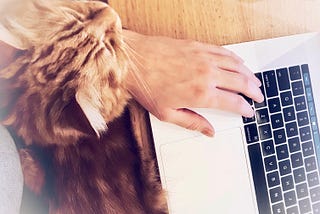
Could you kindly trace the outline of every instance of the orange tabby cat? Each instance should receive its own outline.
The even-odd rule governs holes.
[[[123,138],[114,138],[108,131],[108,124],[122,113],[130,97],[124,82],[128,66],[128,59],[121,33],[121,23],[116,13],[106,3],[90,1],[41,0],[27,0],[10,6],[0,18],[2,35],[6,38],[6,42],[21,49],[15,62],[0,70],[0,110],[2,123],[12,129],[23,141],[20,151],[22,165],[26,185],[33,191],[48,198],[50,213],[66,213],[70,214],[89,213],[167,213],[161,190],[152,173],[153,160],[143,156],[139,146],[127,145]]]

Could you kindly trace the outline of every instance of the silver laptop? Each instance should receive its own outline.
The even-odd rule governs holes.
[[[305,213],[320,213],[320,179],[319,175],[320,151],[319,125],[320,119],[320,33],[309,33],[285,37],[249,42],[226,46],[244,59],[246,64],[263,82],[262,90],[265,95],[265,102],[258,104],[249,100],[255,110],[255,118],[245,118],[231,113],[209,109],[192,109],[207,118],[215,128],[216,134],[214,138],[206,137],[196,132],[190,131],[171,124],[160,121],[150,114],[150,120],[161,181],[164,188],[167,192],[167,199],[170,213],[181,214],[244,213],[248,214],[255,213],[265,214],[274,213],[286,213],[290,214]]]

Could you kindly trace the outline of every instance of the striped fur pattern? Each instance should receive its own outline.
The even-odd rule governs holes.
[[[166,213],[165,205],[162,200],[160,184],[144,182],[144,171],[152,171],[141,166],[141,161],[149,161],[138,155],[140,147],[125,144],[121,137],[114,137],[112,133],[108,133],[108,124],[122,114],[130,96],[124,83],[128,60],[121,34],[121,25],[119,17],[109,6],[101,2],[89,1],[45,0],[27,0],[20,4],[9,5],[6,16],[1,15],[0,20],[8,42],[21,50],[17,56],[16,61],[0,71],[0,110],[2,123],[12,128],[18,136],[23,139],[24,148],[20,152],[26,185],[37,194],[48,196],[50,213],[60,214],[97,213]]]

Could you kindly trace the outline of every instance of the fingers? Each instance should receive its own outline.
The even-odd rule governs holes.
[[[242,74],[247,77],[259,87],[261,86],[261,83],[259,79],[255,76],[253,72],[246,67],[243,63],[244,62],[240,62],[231,57],[221,56],[217,59],[216,58],[217,65],[220,69],[237,73]]]
[[[216,87],[237,93],[241,93],[251,98],[255,101],[259,103],[263,101],[264,99],[263,95],[260,89],[261,83],[259,79],[255,76],[253,72],[246,67],[243,63],[243,61],[239,61],[234,53],[228,50],[221,47],[219,52],[227,55],[222,55],[213,57],[213,60],[217,63],[215,63],[218,68],[213,69],[213,73],[218,72],[218,76],[213,74],[213,80]]]
[[[217,80],[217,86],[222,89],[227,89],[227,90],[236,92],[241,93],[251,98],[257,102],[259,103],[263,101],[264,97],[258,85],[251,79],[244,75],[237,73],[233,72],[221,71],[222,70],[218,71],[223,73],[222,74],[217,76],[219,76],[219,80]]]
[[[211,125],[205,118],[198,114],[188,109],[171,109],[166,112],[164,119],[162,117],[163,121],[169,122],[188,129],[198,131],[207,136],[212,137],[214,136],[214,129]]]
[[[214,96],[213,95],[209,101],[208,100],[207,106],[210,107],[222,110],[227,111],[233,112],[241,115],[245,117],[252,117],[254,116],[254,112],[251,106],[250,105],[242,96],[235,93],[219,89],[218,88]]]

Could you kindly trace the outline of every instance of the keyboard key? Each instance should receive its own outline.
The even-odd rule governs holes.
[[[312,209],[313,207],[313,214],[320,214],[320,203],[315,203],[317,204],[313,204]]]
[[[276,98],[269,99],[268,101],[268,105],[270,113],[274,113],[279,112],[281,111],[281,107],[279,98],[276,97]]]
[[[304,126],[309,124],[309,120],[308,113],[307,111],[305,111],[297,113],[297,115],[298,123],[299,127]]]
[[[257,127],[256,124],[248,124],[250,125],[245,125],[244,127],[246,138],[248,144],[255,142],[257,142],[259,140]]]
[[[293,122],[286,124],[286,129],[287,137],[289,138],[295,136],[299,135],[298,134],[298,128],[296,122]]]
[[[287,209],[287,214],[299,214],[299,211],[298,206],[294,206]]]
[[[272,128],[275,129],[279,128],[284,126],[282,114],[280,113],[276,113],[278,114],[271,115],[271,120]]]
[[[300,137],[302,142],[306,141],[311,140],[311,131],[309,126],[305,127],[299,129]]]
[[[263,72],[263,77],[265,85],[266,91],[266,93],[267,97],[271,97],[279,95],[278,94],[277,85],[276,80],[275,71],[272,70],[270,71]]]
[[[242,117],[244,125],[245,124],[247,124],[255,121],[255,116],[254,116],[250,118],[244,117]]]
[[[290,175],[284,177],[283,178],[282,176],[281,181],[283,191],[287,191],[292,189],[294,188],[293,177]]]
[[[278,129],[280,130],[276,130],[273,132],[275,143],[275,144],[279,144],[284,143],[286,142],[286,138],[285,131],[284,129]]]
[[[311,173],[310,172],[307,176],[307,179],[309,187],[311,187],[315,186],[319,184],[319,178],[318,173],[319,172],[315,171]]]
[[[253,100],[245,95],[243,94],[239,94],[251,105],[253,105]]]
[[[296,96],[304,94],[304,90],[302,81],[296,81],[298,82],[294,82],[290,85],[292,85],[292,91],[294,96]]]
[[[270,198],[272,203],[274,203],[278,202],[282,200],[282,192],[280,187],[277,187],[270,190]]]
[[[284,197],[285,205],[288,207],[296,204],[297,203],[296,194],[295,196],[295,191],[294,190],[284,193]]]
[[[316,168],[316,160],[314,156],[310,156],[312,157],[309,157],[305,159],[305,163],[306,171],[309,172],[315,170],[316,170],[317,166]]]
[[[281,102],[281,103],[283,107],[288,106],[293,104],[293,100],[292,96],[291,91],[286,91],[288,92],[283,92],[280,94]]]
[[[277,146],[276,151],[278,160],[282,160],[288,158],[289,156],[288,148],[286,144],[281,144],[283,145]]]
[[[277,204],[276,204],[272,206],[272,208],[273,214],[285,214],[284,204],[282,202]]]
[[[279,166],[280,174],[281,176],[291,173],[291,169],[290,162],[289,160],[285,160],[280,162],[279,161]]]
[[[265,98],[264,101],[261,103],[254,102],[254,105],[256,109],[263,107],[265,107],[267,105],[266,100]],[[255,73],[255,75],[261,82],[262,83],[263,83],[262,76],[262,74],[260,73]],[[265,94],[264,89],[264,85],[262,84],[260,88],[261,91],[264,97],[266,97]]]
[[[300,201],[299,202],[300,213],[302,214],[309,213],[311,210],[311,206],[310,202],[308,198],[304,199],[303,199]]]
[[[301,65],[301,69],[303,77],[304,84],[307,86],[310,86],[310,82],[309,69],[307,64],[303,64],[305,65]]]
[[[283,109],[284,118],[285,122],[287,122],[292,121],[296,119],[295,115],[295,111],[293,107],[288,107]]]
[[[295,104],[296,111],[301,111],[306,109],[306,103],[305,96],[298,96],[300,97],[296,97],[294,100],[294,104]]]
[[[320,201],[320,187],[316,187],[310,190],[311,201],[314,202],[312,203],[319,201]]]
[[[276,156],[272,155],[274,156],[267,157],[264,159],[265,165],[266,170],[267,172],[272,171],[276,169],[277,169],[277,163]]]
[[[269,188],[276,186],[280,184],[280,180],[279,175],[277,171],[272,172],[267,174],[267,179]]]
[[[318,129],[317,118],[313,116],[312,118],[311,116],[311,122],[312,130],[314,131],[318,131]]]
[[[295,183],[299,183],[304,181],[306,180],[306,176],[305,173],[304,168],[300,168],[293,170],[293,172]]]
[[[254,102],[254,107],[257,109],[267,106],[267,104],[266,99],[263,99],[265,100],[260,103]],[[264,93],[262,93],[264,97],[265,97]]]
[[[308,102],[313,102],[313,96],[311,87],[306,87],[306,97]]]
[[[288,140],[289,148],[290,152],[292,153],[300,150],[301,146],[300,148],[300,141],[299,137],[294,137],[296,138],[292,138]]]
[[[308,102],[308,107],[310,116],[312,117],[316,116],[314,103],[312,102]]]
[[[281,69],[277,69],[276,72],[277,77],[278,81],[278,84],[279,90],[283,91],[284,90],[290,89],[290,84],[288,72],[287,68],[283,68]]]
[[[303,184],[299,184],[296,186],[297,196],[299,199],[302,198],[307,197],[308,195],[308,187],[306,183],[301,183]]]
[[[314,154],[314,149],[312,141],[308,141],[308,142],[302,144],[302,146],[303,156],[306,157]]]
[[[264,140],[272,138],[271,128],[269,124],[265,124],[267,125],[263,125],[259,126],[259,135],[261,140]]]
[[[296,153],[295,153],[290,156],[292,165],[292,168],[296,168],[302,166],[303,166],[303,162],[302,153],[300,152]]]
[[[294,66],[289,68],[290,79],[292,80],[296,80],[301,79],[301,75],[300,66]]]
[[[265,172],[264,170],[262,156],[259,144],[253,144],[248,146],[249,159],[250,159],[252,174],[255,188],[256,198],[258,206],[259,213],[266,213],[266,211],[271,209],[271,207],[269,201],[267,186],[265,178]]]
[[[261,143],[262,147],[263,155],[266,156],[270,155],[275,153],[274,145],[272,140],[267,140],[269,141],[265,141]]]
[[[269,122],[269,118],[268,109],[266,108],[262,108],[264,109],[260,109],[256,111],[256,116],[258,124],[263,124]]]

